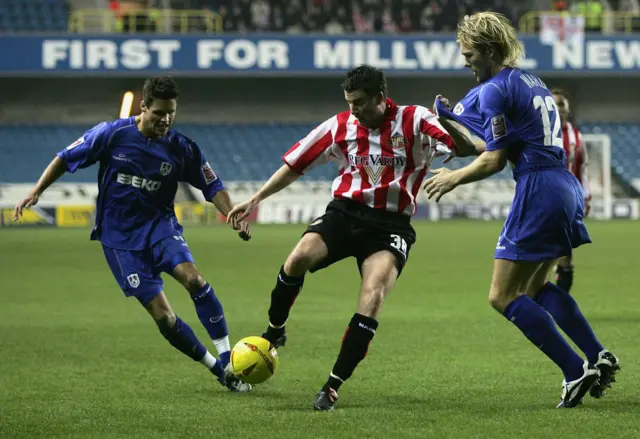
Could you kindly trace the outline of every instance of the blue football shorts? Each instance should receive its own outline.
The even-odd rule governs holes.
[[[109,266],[118,284],[127,297],[135,296],[143,306],[147,304],[163,290],[163,281],[161,277],[162,272],[171,274],[177,265],[186,262],[195,262],[184,238],[180,234],[157,241],[152,247],[139,251],[125,250],[110,248],[103,245],[103,250]]]
[[[584,193],[577,179],[565,169],[550,169],[548,170],[524,173],[518,177],[514,199],[496,247],[495,259],[538,261],[549,261],[562,256],[571,256],[574,248],[592,242],[584,222]]]

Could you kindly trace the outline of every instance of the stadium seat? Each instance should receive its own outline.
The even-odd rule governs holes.
[[[273,123],[244,125],[218,124],[211,125],[181,124],[176,127],[198,143],[223,179],[228,180],[265,180],[282,165],[281,157],[284,152],[313,128],[313,124]],[[56,152],[74,141],[88,126],[13,125],[0,127],[0,138],[12,140],[0,146],[0,183],[35,182],[44,168]],[[612,137],[612,164],[615,175],[627,182],[640,176],[640,149],[637,144],[640,133],[640,126],[629,124],[596,123],[581,126],[584,133],[605,133]],[[336,167],[332,165],[316,168],[302,178],[308,180],[331,180],[335,175]],[[65,176],[65,181],[82,182],[96,181],[97,168]],[[497,180],[511,180],[511,174],[508,168],[491,178]],[[470,162],[471,158],[453,160],[448,166],[452,168],[458,168]],[[441,167],[441,158],[433,162],[433,167]]]
[[[67,29],[68,6],[66,0],[0,0],[0,29],[4,31],[15,31],[19,32],[26,31],[62,31]]]

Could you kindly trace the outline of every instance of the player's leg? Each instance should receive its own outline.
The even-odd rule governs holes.
[[[537,283],[531,287],[529,294],[550,313],[569,338],[584,352],[588,360],[600,370],[601,375],[598,385],[592,387],[591,395],[599,398],[615,379],[615,375],[620,368],[619,360],[599,342],[586,319],[581,312],[576,302],[565,289],[546,281],[542,276],[537,276]],[[584,222],[584,195],[579,183],[570,173],[546,173],[544,178],[554,180],[548,188],[554,187],[556,191],[544,190],[543,193],[552,193],[561,199],[561,203],[553,203],[545,211],[549,215],[548,222],[554,231],[558,230],[560,233],[554,237],[547,232],[547,236],[537,236],[537,240],[554,244],[554,247],[549,249],[554,255],[571,255],[573,249],[592,242]],[[541,199],[553,201],[553,198],[547,197]],[[532,216],[540,220],[540,214]]]
[[[306,273],[321,261],[328,257],[328,249],[321,235],[315,232],[311,232],[304,235],[287,258],[280,270],[276,280],[276,284],[271,294],[271,301],[268,313],[269,319],[269,324],[266,331],[262,336],[268,340],[277,347],[283,346],[286,342],[285,325],[292,307],[303,286]]]
[[[343,214],[331,208],[331,204],[324,215],[311,223],[296,246],[287,258],[277,277],[276,284],[271,294],[271,302],[269,310],[269,324],[263,336],[277,347],[284,346],[286,339],[285,325],[292,307],[303,286],[305,276],[308,271],[313,272],[322,269],[347,256],[344,250],[348,246],[349,238],[348,225],[345,221]]]
[[[324,411],[333,409],[338,397],[338,391],[341,385],[351,377],[358,364],[366,357],[370,343],[374,336],[378,326],[377,318],[385,298],[395,285],[399,273],[397,257],[389,251],[383,250],[368,256],[361,264],[362,281],[357,312],[353,316],[344,334],[340,351],[327,381],[316,396],[313,409]]]
[[[510,321],[517,326],[528,339],[561,368],[565,377],[565,381],[570,387],[565,386],[562,403],[562,407],[572,407],[580,403],[584,395],[600,376],[596,369],[590,367],[573,349],[559,332],[551,316],[539,305],[526,294],[537,273],[545,278],[553,262],[514,261],[502,259],[494,259],[494,269],[489,296],[489,301],[492,307],[502,314]]]
[[[532,278],[526,293],[532,298],[552,316],[557,324],[565,333],[584,353],[590,363],[595,365],[599,370],[601,375],[598,383],[591,388],[591,396],[598,398],[603,396],[605,391],[615,380],[615,375],[620,369],[620,363],[617,357],[609,351],[600,343],[591,327],[581,311],[576,301],[567,291],[548,281],[547,273],[542,270]]]
[[[159,270],[169,273],[182,284],[189,293],[199,318],[212,340],[220,357],[220,362],[224,371],[223,378],[223,384],[231,390],[239,392],[247,392],[251,390],[251,386],[236,378],[228,368],[230,356],[230,346],[226,322],[222,306],[210,285],[206,281],[195,266],[194,261],[187,244],[182,236],[177,235],[158,242],[153,249],[154,261]]]
[[[184,288],[188,291],[193,302],[198,316],[202,324],[207,331],[218,353],[223,366],[226,367],[230,360],[230,346],[228,330],[223,308],[221,303],[210,284],[205,280],[193,262],[181,262],[173,268],[172,276],[182,284]]]
[[[557,259],[557,263],[556,270],[556,285],[567,292],[570,292],[573,283],[574,271],[574,267],[572,263],[572,256],[564,256]]]
[[[222,364],[213,357],[202,343],[198,340],[193,331],[188,324],[180,319],[173,311],[164,293],[161,291],[147,302],[145,298],[137,298],[153,318],[164,338],[173,346],[181,352],[196,361],[200,362],[216,376],[222,384],[224,380],[224,372]]]
[[[192,330],[187,324],[177,317],[171,308],[163,292],[163,283],[159,273],[154,270],[154,258],[152,250],[140,251],[133,251],[121,250],[103,247],[104,254],[117,282],[127,297],[135,297],[152,316],[164,338],[178,350],[194,360],[202,363],[214,373],[221,382],[224,376],[222,367],[195,336]]]

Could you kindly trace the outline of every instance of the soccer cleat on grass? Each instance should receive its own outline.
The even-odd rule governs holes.
[[[563,389],[561,397],[561,401],[556,408],[572,408],[581,404],[584,397],[591,387],[596,384],[600,376],[600,371],[594,366],[585,361],[583,365],[584,373],[580,378],[569,382],[563,381]]]
[[[262,334],[262,338],[264,338],[273,344],[276,349],[285,346],[286,341],[287,339],[287,335],[284,327],[280,328],[274,328],[269,326],[266,331]]]
[[[611,387],[611,383],[616,381],[615,376],[620,370],[620,363],[618,358],[610,352],[606,350],[604,350],[599,353],[597,362],[596,362],[595,367],[600,371],[600,377],[597,383],[596,382],[590,390],[590,395],[595,398],[601,398],[605,393],[606,389]]]
[[[330,411],[335,410],[335,404],[338,399],[338,395],[337,391],[331,388],[328,388],[327,391],[321,390],[316,396],[313,406],[314,410],[319,411]]]
[[[244,393],[252,391],[252,385],[244,382],[239,378],[232,373],[231,364],[228,364],[224,370],[224,375],[221,383],[231,391],[236,392]]]

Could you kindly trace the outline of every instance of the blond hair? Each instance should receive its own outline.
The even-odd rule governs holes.
[[[480,49],[487,47],[492,47],[497,50],[502,60],[502,65],[511,67],[515,67],[518,61],[523,58],[525,52],[523,43],[518,38],[516,32],[511,22],[503,14],[492,12],[481,12],[469,16],[465,16],[462,22],[458,25],[457,36],[457,42],[465,46]]]

